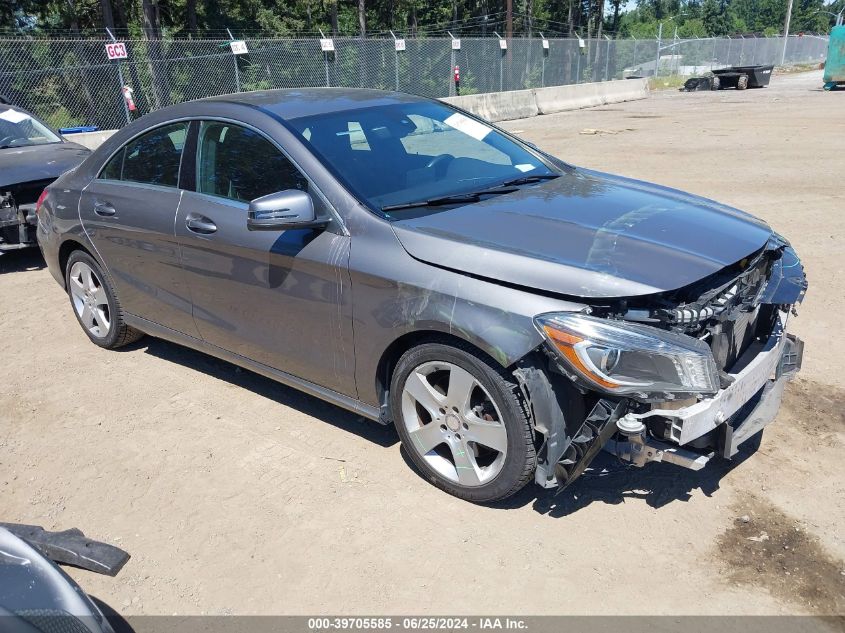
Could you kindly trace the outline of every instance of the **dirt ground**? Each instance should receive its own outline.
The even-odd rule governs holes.
[[[384,428],[215,359],[149,337],[121,352],[107,352],[90,344],[72,316],[66,297],[33,253],[0,257],[0,521],[35,523],[52,530],[73,527],[130,551],[132,558],[116,579],[72,571],[87,589],[123,614],[335,613],[450,614],[715,614],[845,613],[845,482],[842,457],[845,434],[845,352],[841,325],[845,307],[845,159],[843,153],[845,93],[822,93],[820,72],[776,78],[767,90],[708,93],[657,92],[648,100],[506,123],[506,127],[573,163],[679,187],[724,201],[762,216],[791,240],[804,259],[810,281],[808,298],[790,328],[807,341],[803,378],[790,386],[780,418],[766,432],[758,451],[729,466],[713,465],[696,474],[658,463],[642,470],[624,468],[607,458],[559,498],[531,485],[505,505],[481,507],[454,499],[425,483],[407,464],[392,428]]]

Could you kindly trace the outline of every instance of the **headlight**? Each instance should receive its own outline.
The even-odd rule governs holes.
[[[620,394],[662,392],[715,393],[719,388],[718,372],[710,349],[707,344],[691,337],[646,326],[570,313],[555,313],[537,316],[534,322],[572,371],[603,391]]]

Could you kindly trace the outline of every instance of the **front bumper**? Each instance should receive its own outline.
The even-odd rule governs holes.
[[[651,461],[665,461],[695,470],[701,469],[716,454],[728,459],[735,455],[741,445],[759,432],[774,419],[779,409],[785,384],[800,370],[803,353],[803,341],[785,332],[787,314],[781,311],[776,327],[767,341],[754,343],[740,358],[730,376],[734,379],[732,383],[712,397],[676,410],[656,409],[641,413],[629,413],[618,423],[622,432],[605,444],[605,450],[640,467]],[[653,417],[667,425],[668,433],[664,440],[656,439],[648,430]]]

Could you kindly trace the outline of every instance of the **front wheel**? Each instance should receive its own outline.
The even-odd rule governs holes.
[[[401,440],[413,463],[431,483],[458,497],[475,502],[490,502],[512,496],[529,481],[536,466],[536,455],[532,430],[525,407],[516,386],[502,369],[470,348],[429,342],[409,350],[399,360],[391,381],[391,411]]]
[[[97,262],[87,253],[77,249],[69,256],[66,267],[66,286],[71,304],[78,321],[91,341],[99,346],[110,349],[117,348],[139,339],[143,334],[125,324],[122,309],[109,279]]]

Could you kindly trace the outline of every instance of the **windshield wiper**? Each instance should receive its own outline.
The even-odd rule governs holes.
[[[481,190],[462,194],[458,194],[427,199],[418,201],[388,205],[381,207],[382,212],[405,209],[424,207],[477,202],[485,195],[495,195],[511,193],[518,190],[515,187],[502,185],[494,188]]]
[[[549,180],[559,178],[559,174],[550,173],[548,174],[543,174],[524,176],[506,181],[500,184],[501,187],[509,187],[538,182],[545,180]]]

